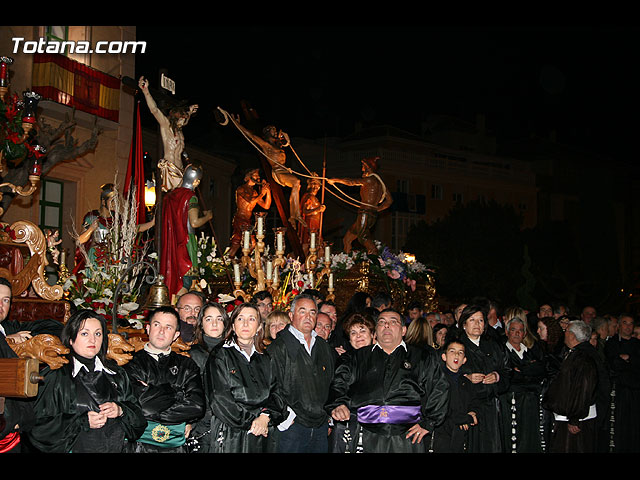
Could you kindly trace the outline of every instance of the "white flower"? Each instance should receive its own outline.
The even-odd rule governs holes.
[[[91,287],[87,287],[86,289],[89,294],[95,294],[97,292],[95,288]]]
[[[147,255],[148,258],[157,259],[157,252],[153,252]]]
[[[106,297],[110,297],[109,298],[113,297],[113,292],[108,288],[107,288],[103,291],[103,295]]]
[[[73,302],[76,307],[84,303],[84,299],[82,298],[75,298],[73,301]]]
[[[136,310],[139,306],[139,304],[135,302],[129,302],[127,303],[121,304],[118,309],[118,314],[125,315],[126,315],[130,312]]]

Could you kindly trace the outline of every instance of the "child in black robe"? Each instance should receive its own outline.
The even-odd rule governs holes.
[[[460,371],[460,367],[466,362],[465,349],[463,344],[455,340],[449,340],[444,346],[442,356],[442,368],[449,383],[449,398],[448,411],[443,423],[434,430],[432,437],[432,443],[433,451],[437,453],[462,453],[466,451],[468,429],[477,424],[477,419],[473,404],[475,386]]]

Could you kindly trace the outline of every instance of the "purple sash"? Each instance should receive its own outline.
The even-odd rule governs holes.
[[[357,419],[359,423],[387,423],[391,424],[418,423],[421,418],[421,406],[388,406],[369,405],[358,408],[357,413]]]

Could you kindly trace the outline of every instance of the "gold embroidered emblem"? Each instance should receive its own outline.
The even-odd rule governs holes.
[[[164,425],[158,425],[152,429],[151,434],[152,438],[156,441],[161,443],[169,440],[170,432],[169,428]]]
[[[388,411],[384,407],[380,409],[380,414],[379,416],[383,418],[387,418],[388,416]]]

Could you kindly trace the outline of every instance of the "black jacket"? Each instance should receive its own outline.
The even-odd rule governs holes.
[[[316,428],[328,421],[328,416],[324,409],[335,367],[335,360],[334,351],[325,340],[317,336],[310,356],[299,340],[289,331],[290,325],[278,333],[274,341],[268,346],[267,351],[271,360],[278,387],[286,406],[290,407],[296,413],[296,421],[304,426]]]
[[[197,365],[191,358],[172,352],[168,355],[161,355],[157,361],[145,350],[141,350],[134,355],[131,361],[126,364],[124,368],[130,377],[133,385],[134,391],[140,402],[145,418],[162,424],[175,425],[182,423],[191,423],[203,417],[205,410],[205,399],[200,371]]]

